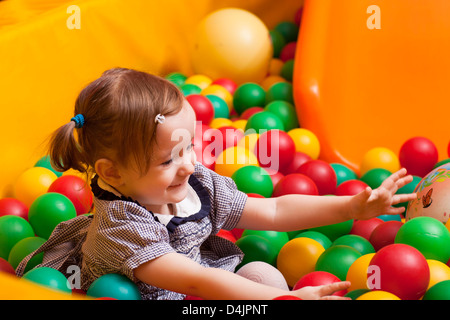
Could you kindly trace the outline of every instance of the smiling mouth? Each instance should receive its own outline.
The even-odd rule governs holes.
[[[187,180],[181,183],[169,186],[169,188],[177,188],[182,186],[186,184]]]

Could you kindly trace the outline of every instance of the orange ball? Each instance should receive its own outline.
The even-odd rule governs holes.
[[[367,172],[372,169],[378,168],[382,168],[387,170],[393,173],[400,169],[400,164],[398,156],[391,150],[386,148],[381,147],[377,147],[371,149],[364,154],[360,167],[360,176],[362,176]]]
[[[350,267],[347,273],[346,280],[351,282],[351,286],[349,287],[348,291],[352,291],[358,289],[369,289],[367,283],[367,273],[370,262],[375,253],[370,253],[362,256],[357,259],[353,263]]]
[[[231,177],[236,170],[245,166],[250,165],[259,166],[257,158],[252,152],[245,148],[241,147],[235,146],[226,149],[217,156],[215,164],[215,171],[219,174],[224,176]]]
[[[385,291],[380,291],[382,290],[378,291],[371,291],[363,294],[356,299],[357,300],[402,300],[393,294]]]
[[[49,186],[57,179],[57,175],[52,171],[46,168],[42,167],[32,167],[21,174],[16,181],[14,185],[14,197],[24,203],[28,208],[33,203],[36,198],[43,194],[47,193]]]

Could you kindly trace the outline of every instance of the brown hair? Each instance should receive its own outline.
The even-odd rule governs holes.
[[[93,172],[94,165],[97,160],[105,157],[124,165],[129,165],[131,160],[137,167],[139,173],[144,174],[150,166],[152,148],[155,142],[155,133],[157,124],[155,118],[157,114],[166,115],[176,114],[181,110],[184,97],[175,85],[166,79],[140,71],[122,68],[114,68],[104,72],[101,77],[91,83],[80,92],[75,104],[74,115],[80,114],[84,115],[85,122],[82,128],[75,129],[75,122],[71,121],[57,129],[51,138],[49,152],[53,164],[56,170],[65,171],[71,168],[86,173]],[[74,136],[77,130],[77,138]]]

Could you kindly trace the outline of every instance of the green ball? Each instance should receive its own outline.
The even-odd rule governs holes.
[[[450,257],[450,234],[444,224],[435,218],[425,216],[421,216],[412,219],[404,223],[397,232],[394,243],[401,243],[409,245],[416,248],[418,250],[424,255],[426,259],[432,259],[447,263]]]
[[[383,182],[385,180],[392,174],[389,170],[382,168],[375,168],[368,171],[362,176],[360,180],[364,182],[373,189],[375,189],[379,187]]]
[[[9,256],[8,261],[11,265],[15,269],[25,257],[36,250],[46,242],[46,239],[38,237],[28,237],[17,242],[11,250]],[[26,272],[32,269],[42,262],[44,253],[41,252],[29,260],[24,271]]]
[[[295,61],[294,59],[289,59],[291,60],[287,60],[283,65],[280,72],[281,77],[282,77],[288,81],[292,82],[293,80],[294,65]]]
[[[58,176],[56,177],[61,177],[63,174],[63,172],[58,171],[52,166],[50,156],[48,155],[46,156],[44,156],[37,161],[34,166],[35,167],[42,167],[46,168],[50,170]]]
[[[249,130],[253,130],[259,134],[263,132],[261,131],[276,129],[284,131],[285,129],[282,120],[278,116],[271,112],[267,111],[262,111],[252,115],[247,121],[246,128],[245,126],[245,131]]]
[[[173,83],[177,86],[179,87],[182,86],[187,78],[187,76],[179,72],[175,72],[168,74],[165,78]]]
[[[333,274],[341,280],[345,282],[348,270],[355,260],[362,256],[360,252],[353,248],[346,245],[333,245],[325,250],[319,257],[316,264],[315,271],[325,271]]]
[[[184,84],[180,86],[180,89],[184,96],[187,96],[193,94],[200,94],[202,90],[199,86],[192,84]]]
[[[351,300],[355,300],[361,295],[370,291],[369,289],[354,289],[356,290],[351,291],[344,295],[344,297],[347,297],[353,299]]]
[[[271,102],[265,106],[264,110],[271,112],[279,117],[283,123],[285,131],[290,131],[291,129],[298,128],[299,125],[296,111],[293,105],[289,102],[280,100],[276,100]]]
[[[299,28],[294,22],[287,21],[283,21],[276,25],[274,29],[278,31],[283,37],[284,38],[286,43],[297,41],[298,36]]]
[[[17,243],[21,240],[29,237],[33,237],[35,233],[30,223],[21,217],[16,216],[12,215],[7,215],[0,217],[0,257],[8,261],[8,259],[10,252],[15,245]]]
[[[332,244],[331,240],[325,235],[321,233],[316,231],[307,230],[299,233],[294,237],[296,238],[300,238],[304,237],[309,238],[315,240],[321,244],[325,249],[328,249]]]
[[[223,99],[216,95],[205,95],[206,98],[212,103],[214,110],[214,118],[229,118],[230,114],[229,109],[227,104]]]
[[[261,236],[257,235],[248,235],[239,239],[234,243],[244,252],[244,257],[242,261],[236,268],[236,270],[240,268],[244,265],[250,262],[257,261],[262,261],[272,265],[276,267],[276,263],[278,252],[271,242],[265,238]]]
[[[65,276],[59,271],[55,269],[47,267],[40,267],[31,270],[24,274],[22,278],[33,282],[50,288],[56,290],[62,291],[67,293],[71,293],[72,291],[68,282]]]
[[[279,252],[281,249],[289,240],[288,234],[285,232],[272,231],[260,230],[251,230],[247,229],[242,233],[242,237],[244,237],[250,235],[255,235],[260,236],[264,238],[269,241],[276,251]]]
[[[76,210],[72,202],[65,196],[59,193],[49,192],[38,197],[32,204],[29,209],[29,221],[37,236],[48,239],[56,226],[60,223],[76,217]]]
[[[267,90],[266,95],[266,99],[265,104],[267,104],[273,101],[277,100],[281,100],[286,101],[294,105],[293,90],[292,84],[288,82],[279,82],[274,84]]]
[[[332,241],[334,241],[341,236],[349,233],[351,230],[353,226],[353,220],[344,221],[344,222],[323,226],[317,227],[309,229],[310,230],[319,232],[325,235]]]
[[[274,58],[278,58],[283,48],[286,44],[286,42],[283,36],[279,31],[275,30],[270,30],[269,33],[271,40],[273,48],[273,56]]]
[[[444,280],[437,283],[427,290],[427,291],[423,297],[422,300],[450,300],[450,280]]]
[[[91,283],[86,293],[88,296],[96,298],[103,298],[107,297],[119,300],[141,300],[141,295],[139,290],[136,284],[127,277],[123,275],[110,273],[112,274],[106,274],[101,276]]]
[[[266,94],[264,89],[258,84],[249,82],[250,83],[245,83],[237,87],[234,93],[233,98],[233,105],[236,112],[240,115],[246,110],[252,107],[256,106],[263,107],[265,104],[265,98]]]
[[[270,176],[265,169],[257,166],[251,165],[247,165],[236,170],[231,177],[234,181],[238,189],[239,190],[245,193],[254,193],[259,194],[267,198],[271,197],[273,190],[273,184],[272,180]]]
[[[349,235],[344,235],[335,240],[332,245],[334,246],[339,245],[344,245],[349,246],[355,249],[363,255],[371,253],[375,253],[375,250],[372,244],[366,239],[360,236],[351,234],[347,234]]]
[[[354,180],[358,179],[358,177],[356,173],[351,169],[345,165],[337,163],[330,163],[331,166],[335,172],[337,177],[337,186],[338,186],[342,183],[349,180]]]

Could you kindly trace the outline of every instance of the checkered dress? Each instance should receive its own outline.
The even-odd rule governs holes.
[[[142,282],[135,278],[133,270],[144,263],[171,252],[177,252],[185,255],[204,266],[218,268],[233,271],[243,258],[243,252],[231,242],[216,235],[220,229],[232,229],[237,225],[248,196],[238,190],[232,179],[221,176],[197,163],[194,174],[190,176],[189,183],[201,200],[201,208],[198,212],[186,217],[174,216],[167,225],[162,224],[155,215],[131,199],[117,196],[98,187],[94,180],[92,186],[96,211],[94,215],[82,215],[58,225],[46,243],[23,260],[16,270],[17,276],[22,276],[27,262],[36,254],[44,252],[43,263],[37,266],[52,267],[64,273],[70,265],[78,265],[81,269],[81,288],[86,291],[91,283],[100,276],[111,273],[123,274],[136,283],[140,290],[143,299],[183,299],[185,295],[155,287]]]

